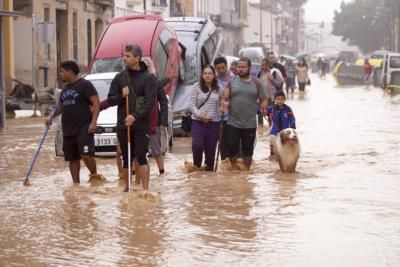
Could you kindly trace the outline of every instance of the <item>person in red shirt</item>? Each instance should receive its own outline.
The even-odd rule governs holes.
[[[366,87],[367,88],[369,87],[369,83],[370,77],[373,71],[373,68],[371,64],[370,63],[368,58],[367,57],[364,61],[363,67],[364,79],[364,84]]]

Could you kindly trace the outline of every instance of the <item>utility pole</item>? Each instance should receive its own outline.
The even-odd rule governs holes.
[[[260,31],[260,41],[259,41],[261,46],[263,47],[262,36],[263,36],[262,31],[262,2],[264,1],[260,0],[259,15]]]

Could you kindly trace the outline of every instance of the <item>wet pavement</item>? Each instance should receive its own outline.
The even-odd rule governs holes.
[[[295,112],[302,151],[296,174],[279,173],[277,163],[268,161],[269,145],[267,133],[261,131],[257,138],[255,161],[250,172],[233,172],[221,170],[216,173],[196,172],[184,173],[184,160],[191,160],[190,138],[176,138],[172,153],[166,155],[166,174],[160,176],[152,159],[150,188],[154,195],[147,199],[136,193],[122,194],[114,158],[97,158],[99,172],[105,175],[109,182],[100,187],[91,187],[87,182],[88,171],[83,167],[81,171],[81,187],[72,186],[67,164],[60,158],[55,157],[54,148],[55,127],[50,131],[31,176],[32,186],[26,188],[21,184],[44,131],[43,118],[8,119],[6,129],[0,132],[0,266],[400,266],[400,104],[393,103],[377,88],[336,88],[330,76],[326,81],[312,75],[312,84],[303,100],[297,93],[286,102]]]

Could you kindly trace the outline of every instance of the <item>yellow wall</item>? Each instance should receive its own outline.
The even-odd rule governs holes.
[[[4,64],[5,84],[6,94],[10,94],[12,87],[12,83],[11,78],[15,77],[14,51],[14,36],[13,21],[13,17],[3,17],[4,37],[3,35],[4,47]],[[5,0],[3,4],[4,11],[13,11],[13,0]]]

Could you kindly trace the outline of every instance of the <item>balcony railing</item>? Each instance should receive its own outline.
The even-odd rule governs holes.
[[[152,6],[155,7],[159,7],[164,8],[168,6],[167,1],[165,0],[152,0]]]
[[[141,5],[143,4],[143,0],[126,0],[126,4],[129,6],[133,7],[136,6]]]

